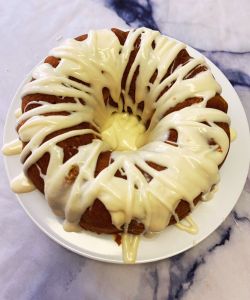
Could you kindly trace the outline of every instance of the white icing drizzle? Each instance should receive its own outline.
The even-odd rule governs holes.
[[[5,144],[2,148],[2,153],[7,156],[20,154],[22,150],[22,142],[18,139],[16,139],[14,140],[9,143]]]
[[[186,217],[174,225],[178,228],[191,234],[195,234],[198,233],[198,228],[197,224],[194,221],[191,216],[188,216]]]
[[[202,201],[206,202],[207,201],[211,200],[216,192],[218,191],[218,184],[216,185],[211,187],[210,191],[202,195]]]
[[[35,186],[33,184],[24,174],[25,173],[21,173],[21,174],[13,179],[11,183],[11,189],[16,193],[27,193],[32,191],[35,190]]]
[[[17,108],[14,113],[16,118],[19,118],[21,116],[22,112],[21,108]]]
[[[235,140],[237,137],[237,133],[231,126],[230,128],[230,140],[231,142],[235,141]]]
[[[137,255],[137,251],[140,239],[140,236],[138,235],[134,235],[125,233],[123,234],[122,235],[122,243],[123,257],[123,261],[128,264],[134,264],[136,260]]]
[[[40,106],[23,113],[18,120],[19,124],[26,119],[18,131],[21,141],[27,143],[21,154],[22,161],[31,153],[24,163],[24,172],[47,152],[50,156],[47,174],[43,176],[45,191],[45,196],[50,206],[55,213],[65,218],[65,227],[69,230],[77,229],[82,214],[97,198],[101,200],[111,214],[113,224],[118,228],[125,224],[125,229],[133,218],[145,224],[145,231],[158,232],[166,227],[172,215],[178,220],[174,210],[182,198],[193,206],[193,199],[200,194],[209,192],[212,185],[217,184],[219,180],[218,166],[224,159],[229,147],[229,140],[223,129],[216,125],[216,122],[230,122],[227,114],[215,109],[205,107],[208,100],[222,90],[209,69],[185,80],[185,76],[197,66],[206,64],[202,57],[191,59],[185,64],[175,69],[172,74],[163,79],[169,67],[179,52],[187,47],[182,43],[168,38],[155,31],[143,28],[130,31],[123,47],[114,33],[109,30],[90,31],[86,40],[81,42],[73,39],[66,40],[62,45],[52,50],[49,54],[61,59],[56,69],[44,62],[34,69],[32,76],[34,80],[26,84],[22,91],[22,96],[37,93],[75,98],[75,103],[62,103],[52,104],[40,101]],[[122,118],[129,107],[134,116],[140,116],[139,127],[135,126],[135,117],[127,116],[128,126],[140,128],[136,135],[127,136],[127,141],[133,145],[120,147],[120,140],[114,135],[104,138],[110,118]],[[90,144],[79,147],[78,153],[63,163],[63,149],[56,144],[68,138],[91,133],[104,140],[95,138]],[[94,177],[96,163],[100,153],[115,148],[123,151],[113,151],[110,165]],[[140,37],[140,48],[128,73],[125,88],[121,90],[121,81],[131,52],[135,42]],[[43,143],[45,137],[56,131],[78,125],[83,122],[88,122],[97,129],[75,129],[54,137]],[[166,111],[187,99],[193,97],[203,98],[201,102],[164,116]],[[170,129],[175,129],[178,133],[177,147],[165,143]],[[73,166],[79,167],[79,172],[73,183],[69,184],[64,179]],[[135,83],[135,100],[128,94],[135,70],[139,67],[139,73]],[[117,107],[104,103],[102,91],[106,87]],[[146,163],[152,162],[166,168],[161,171],[156,170]],[[119,178],[114,176],[117,170],[121,170],[127,179]],[[143,124],[152,117],[150,127],[144,132]],[[43,115],[48,113],[67,112],[67,116],[57,115]],[[156,81],[150,84],[150,79],[157,69]],[[209,145],[209,139],[213,139],[220,148]],[[153,180],[147,180],[138,167],[149,175]],[[162,90],[174,82],[172,86],[160,97]],[[136,144],[139,133],[144,144]],[[141,101],[145,102],[143,112],[138,106]],[[77,83],[72,77],[82,81]],[[136,151],[125,151],[131,149]]]

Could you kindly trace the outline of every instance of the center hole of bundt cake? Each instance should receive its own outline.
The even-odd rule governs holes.
[[[136,150],[141,147],[144,143],[144,138],[145,126],[140,122],[136,116],[126,113],[114,113],[107,120],[102,128],[102,133],[101,131],[102,138],[105,142],[109,144],[113,151],[114,150],[121,151]]]

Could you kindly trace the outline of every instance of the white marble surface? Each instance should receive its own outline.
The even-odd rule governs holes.
[[[203,242],[194,248],[178,256],[154,263],[130,266],[115,265],[94,261],[77,255],[66,250],[48,238],[31,222],[17,202],[15,197],[10,190],[3,164],[3,159],[0,155],[0,231],[0,299],[146,299],[225,300],[250,300],[250,233],[250,178],[248,177],[245,187],[234,210],[219,229]],[[26,74],[45,56],[49,49],[59,43],[62,38],[76,36],[93,28],[112,27],[146,26],[158,29],[197,48],[212,60],[226,75],[234,86],[241,99],[250,121],[250,35],[249,23],[250,17],[250,2],[246,0],[217,1],[171,0],[100,0],[96,1],[84,0],[56,0],[52,1],[32,0],[20,1],[19,0],[0,1],[0,30],[1,36],[0,59],[1,70],[0,75],[1,104],[0,109],[0,140],[2,140],[4,122],[10,101],[16,89]]]

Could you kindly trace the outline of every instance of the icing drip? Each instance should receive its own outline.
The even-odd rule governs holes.
[[[191,234],[195,234],[198,233],[198,228],[196,224],[190,216],[185,217],[183,220],[182,220],[179,222],[175,224],[175,226],[182,230],[183,230]]]
[[[231,126],[230,128],[230,141],[233,142],[237,137],[237,133]]]
[[[124,233],[126,234],[122,234],[122,243],[123,257],[123,261],[128,264],[131,264],[135,263],[137,254],[138,244],[139,246],[140,237],[139,235],[135,235]]]
[[[11,183],[11,189],[16,193],[25,193],[30,192],[36,189],[35,188],[35,187],[29,179],[22,173],[19,176],[15,177]]]
[[[206,193],[202,195],[202,201],[206,202],[207,201],[211,200],[216,192],[218,191],[218,185],[215,185],[214,187],[213,185],[209,192]]]
[[[207,65],[202,57],[191,59],[185,64],[177,67],[169,76],[164,76],[178,53],[187,46],[182,43],[168,38],[155,31],[144,28],[129,31],[123,47],[113,32],[109,30],[90,31],[86,40],[81,42],[71,38],[49,53],[61,60],[55,69],[45,62],[35,68],[32,75],[34,80],[23,86],[22,96],[38,93],[73,98],[75,103],[65,103],[31,102],[37,106],[19,116],[18,121],[21,126],[18,131],[21,141],[27,143],[21,154],[25,172],[47,152],[50,156],[47,173],[43,175],[45,195],[51,208],[56,214],[65,218],[64,228],[68,230],[78,230],[81,217],[85,210],[98,198],[110,212],[113,224],[118,228],[125,224],[125,229],[132,219],[138,220],[144,224],[145,231],[156,232],[163,230],[167,226],[172,215],[178,220],[174,210],[182,198],[193,207],[193,199],[199,195],[208,193],[211,187],[219,181],[218,165],[223,162],[229,147],[229,140],[223,129],[216,125],[217,122],[230,123],[229,117],[221,111],[206,107],[207,101],[221,91],[209,68],[191,78],[185,78],[195,67]],[[57,144],[69,138],[92,133],[96,137],[88,144],[80,146],[77,153],[65,162],[63,149]],[[110,164],[95,177],[95,169],[100,153],[114,150],[110,159]],[[169,109],[192,97],[199,97],[201,101],[189,107],[164,115]],[[137,40],[140,39],[140,46],[122,88],[121,83],[131,53]],[[73,129],[44,141],[46,137],[56,131],[76,126],[83,122],[93,125],[88,129]],[[173,146],[165,142],[172,128],[178,133],[178,140]],[[136,69],[138,73],[135,83],[135,94],[131,96],[130,89]],[[108,89],[113,105],[103,99],[103,89]],[[74,166],[78,171],[73,181],[69,182],[67,178]],[[163,166],[161,172],[154,169],[148,162]],[[126,179],[116,177],[115,173],[119,170]],[[138,240],[134,236],[132,243],[135,250]],[[211,139],[216,142],[216,146],[208,144]],[[128,248],[127,241],[123,243],[124,250]],[[149,119],[151,121],[148,127],[143,127]],[[15,183],[13,191],[20,192]],[[157,70],[155,81],[150,80]],[[124,242],[131,238],[124,234]],[[64,111],[68,116],[56,114]],[[128,261],[135,259],[128,254]],[[143,101],[144,107],[139,106]]]
[[[12,141],[11,142],[4,145],[2,149],[2,153],[7,156],[20,154],[22,150],[22,142],[18,139]]]
[[[15,114],[14,112],[16,118],[19,118],[20,117],[22,113],[21,108],[19,108],[15,110]]]

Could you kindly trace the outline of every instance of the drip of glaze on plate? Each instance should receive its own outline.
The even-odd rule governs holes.
[[[21,108],[17,108],[14,113],[15,117],[18,118],[22,115],[22,112]]]
[[[209,192],[206,193],[202,195],[202,201],[205,202],[211,200],[214,196],[214,195],[218,190],[218,184],[213,186],[212,186]]]
[[[128,264],[134,264],[136,260],[138,247],[140,239],[140,235],[134,235],[126,233],[125,233],[123,234],[122,235],[122,247],[123,257],[123,261]]]
[[[22,149],[22,142],[18,139],[16,139],[10,142],[11,143],[6,143],[3,147],[2,149],[2,153],[7,156],[16,155],[21,153]]]
[[[25,173],[21,173],[21,174],[13,179],[11,183],[11,189],[16,193],[27,193],[32,191],[35,190],[35,186],[33,184],[24,174]]]
[[[188,216],[186,217],[182,220],[175,224],[175,226],[182,230],[187,232],[191,234],[197,234],[198,232],[198,227],[196,223],[194,221],[191,216]]]
[[[235,140],[237,137],[237,133],[231,126],[230,128],[230,140],[231,142],[235,141]]]

